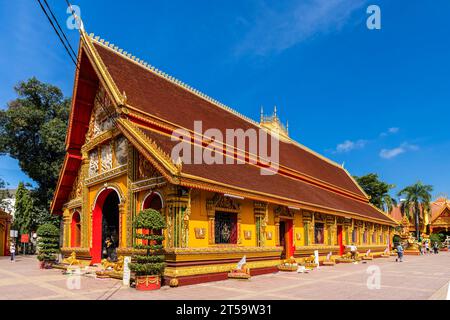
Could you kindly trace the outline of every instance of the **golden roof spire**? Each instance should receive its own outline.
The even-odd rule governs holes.
[[[283,125],[277,115],[277,108],[275,104],[273,114],[270,116],[264,116],[263,112],[263,108],[261,106],[261,118],[260,125],[264,128],[279,135],[279,138],[286,141],[290,140],[288,132],[288,124],[285,126]]]

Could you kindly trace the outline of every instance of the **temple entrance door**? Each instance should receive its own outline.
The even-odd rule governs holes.
[[[345,250],[343,243],[343,230],[342,226],[337,226],[337,233],[339,250],[339,254],[341,257],[344,253],[344,248]]]
[[[283,248],[282,254],[281,258],[284,259],[288,258],[292,256],[293,256],[294,251],[293,244],[293,224],[292,220],[288,219],[284,220],[280,220],[279,232],[280,238],[280,244]]]
[[[114,192],[108,195],[103,206],[102,215],[102,259],[108,259],[115,261],[117,258],[117,250],[119,239],[119,199],[116,193]]]
[[[119,245],[119,205],[120,201],[119,196],[115,189],[109,188],[101,192],[97,197],[93,212],[92,233],[92,249],[91,247],[92,264],[100,263],[102,259],[107,257],[116,258],[116,250]]]
[[[80,219],[80,215],[78,212],[74,212],[72,216],[71,229],[71,247],[80,247],[81,243],[81,230]]]

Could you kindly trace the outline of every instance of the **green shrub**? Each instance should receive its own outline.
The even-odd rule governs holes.
[[[134,223],[135,233],[135,240],[140,240],[141,244],[136,241],[134,247],[137,250],[144,250],[147,254],[133,254],[132,261],[129,266],[130,270],[134,272],[137,276],[150,275],[162,275],[166,266],[165,262],[165,258],[163,254],[163,248],[162,241],[164,240],[164,236],[156,233],[162,233],[162,230],[166,228],[166,224],[165,219],[159,211],[152,209],[145,209],[138,214]]]
[[[39,261],[53,262],[57,260],[57,255],[59,252],[59,238],[60,234],[58,228],[52,224],[45,224],[40,226],[37,230],[38,242],[38,247],[39,253],[37,257]]]
[[[430,235],[430,239],[431,243],[437,242],[439,244],[445,241],[445,237],[446,238],[444,234],[440,233],[434,233]]]

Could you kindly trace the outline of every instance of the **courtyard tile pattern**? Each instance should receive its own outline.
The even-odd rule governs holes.
[[[259,299],[307,300],[312,299],[326,300],[331,299],[347,300],[384,299],[394,300],[425,299],[447,299],[450,276],[450,253],[443,252],[437,255],[417,256],[406,256],[404,263],[396,263],[394,257],[387,259],[376,259],[367,263],[351,264],[340,264],[333,267],[322,267],[307,274],[287,273],[277,273],[252,277],[250,280],[230,280],[206,283],[176,288],[163,287],[160,291],[144,292],[122,286],[121,281],[110,279],[98,279],[86,276],[80,277],[80,289],[70,289],[68,285],[69,276],[63,275],[61,269],[39,270],[35,256],[19,256],[16,263],[11,263],[8,257],[0,257],[0,300],[19,299],[86,299],[91,300],[120,299],[144,300],[187,299],[222,299],[226,300]],[[368,289],[367,282],[369,277],[368,266],[379,266],[381,285],[379,289]]]

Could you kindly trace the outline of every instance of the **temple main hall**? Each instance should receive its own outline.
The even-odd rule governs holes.
[[[361,253],[370,249],[374,255],[380,255],[389,245],[397,222],[369,203],[369,198],[344,168],[291,139],[276,114],[254,121],[109,43],[82,31],[66,143],[66,154],[51,207],[52,214],[63,216],[63,253],[66,257],[73,252],[86,264],[100,263],[101,259],[131,255],[134,239],[133,221],[142,209],[151,208],[162,211],[167,221],[164,244],[166,264],[164,280],[177,279],[180,285],[226,279],[229,272],[244,255],[252,275],[274,272],[282,260],[293,256],[298,262],[318,250],[321,260],[331,252],[334,256],[342,255],[346,245],[355,243]],[[170,134],[179,128],[193,133],[195,121],[201,121],[204,129],[216,128],[223,132],[229,129],[277,130],[279,139],[279,159],[277,174],[261,175],[262,163],[226,164],[185,163],[172,160],[171,153],[176,143]],[[245,158],[253,157],[251,151],[234,148],[232,156],[243,153]],[[207,136],[201,141],[191,141],[200,149],[209,147]]]

